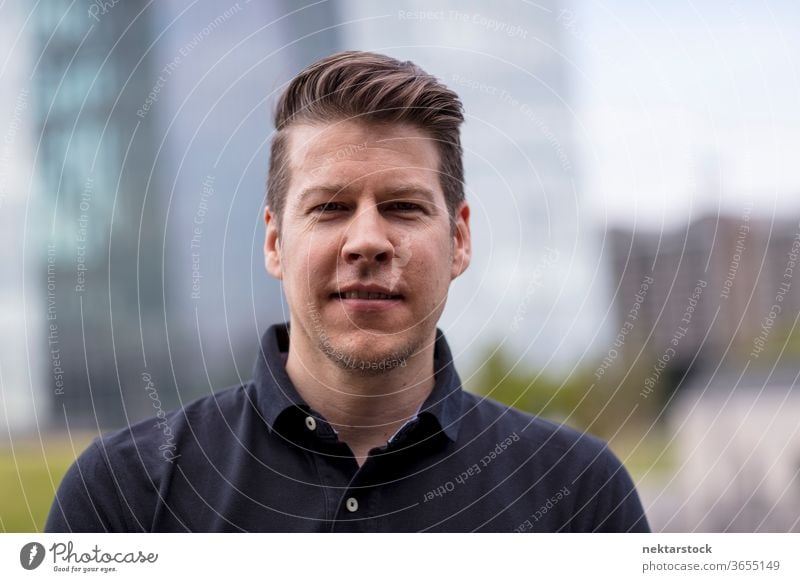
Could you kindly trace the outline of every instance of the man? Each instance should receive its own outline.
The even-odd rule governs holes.
[[[266,271],[283,282],[291,323],[270,327],[263,338],[252,382],[196,401],[160,421],[170,428],[171,447],[164,449],[164,433],[149,420],[98,440],[74,463],[60,487],[46,527],[50,531],[648,531],[648,525],[631,479],[614,455],[599,440],[463,392],[446,340],[436,326],[445,304],[450,283],[470,265],[469,205],[464,200],[460,126],[464,119],[458,96],[415,65],[372,53],[344,52],[311,65],[288,85],[277,106],[267,194],[265,253]]]

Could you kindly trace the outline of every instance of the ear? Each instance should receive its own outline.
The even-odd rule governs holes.
[[[266,207],[264,219],[266,226],[266,230],[264,248],[264,254],[265,266],[268,273],[279,280],[282,279],[282,269],[280,251],[279,228],[278,230],[276,217],[269,207]]]
[[[471,236],[469,224],[470,210],[469,206],[466,202],[462,202],[457,211],[455,217],[455,228],[452,258],[451,279],[452,280],[461,275],[469,266],[471,259]]]

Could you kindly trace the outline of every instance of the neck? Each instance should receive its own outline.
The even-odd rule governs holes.
[[[390,437],[410,418],[414,415],[431,392],[435,384],[433,358],[434,352],[433,340],[425,343],[426,347],[408,358],[407,365],[373,375],[367,374],[360,370],[345,369],[330,360],[320,351],[298,336],[293,325],[290,329],[289,353],[286,368],[287,373],[302,399],[322,415],[339,432],[339,439],[349,445],[360,466],[371,449],[385,445]]]

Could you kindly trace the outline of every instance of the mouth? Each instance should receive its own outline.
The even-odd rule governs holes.
[[[397,300],[402,299],[402,294],[392,294],[380,292],[356,291],[346,291],[344,292],[338,292],[331,294],[332,298],[349,300],[353,299],[366,300]]]
[[[365,288],[351,288],[337,291],[330,294],[331,299],[337,301],[349,310],[356,311],[382,311],[397,306],[404,300],[404,295],[397,293],[392,293],[387,289]]]

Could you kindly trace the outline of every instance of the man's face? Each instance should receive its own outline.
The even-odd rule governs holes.
[[[391,369],[431,342],[445,303],[450,282],[467,268],[470,258],[469,209],[465,202],[456,212],[454,234],[440,184],[438,151],[433,140],[413,126],[346,121],[322,125],[298,125],[289,130],[288,153],[291,177],[279,233],[274,214],[266,210],[265,263],[270,274],[282,280],[292,319],[292,341],[321,352],[341,366],[353,369]]]

